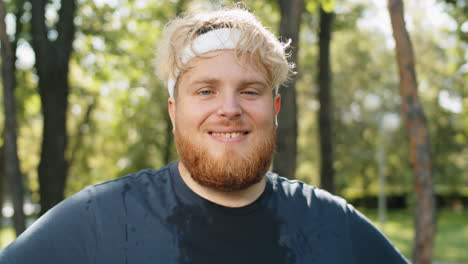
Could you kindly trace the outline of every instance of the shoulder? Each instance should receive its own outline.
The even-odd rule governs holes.
[[[135,173],[129,174],[119,178],[103,182],[87,187],[92,196],[98,198],[104,198],[107,196],[119,196],[126,192],[134,190],[138,191],[143,189],[150,185],[154,187],[162,187],[167,184],[170,177],[170,167],[172,163],[157,170],[149,169],[144,169],[139,171]]]
[[[169,165],[157,170],[148,169],[113,180],[108,181],[87,187],[59,203],[36,221],[19,237],[0,253],[0,263],[10,260],[14,263],[31,263],[35,262],[44,263],[91,263],[95,257],[99,247],[106,247],[100,243],[104,236],[122,236],[120,228],[124,214],[127,210],[126,201],[128,205],[129,214],[137,208],[135,200],[141,201],[139,195],[143,196],[148,194],[149,190],[153,190],[152,193],[161,193],[161,186],[166,186],[170,176]],[[117,241],[115,239],[105,241]],[[147,189],[146,193],[143,189]]]
[[[134,184],[145,183],[151,181],[159,181],[164,182],[166,178],[170,176],[170,166],[173,164],[169,164],[157,170],[151,169],[144,169],[139,171],[135,173],[128,174],[119,178],[99,183],[91,186],[93,188],[101,190],[106,190],[116,188],[114,187],[124,186],[128,184]]]
[[[267,176],[272,185],[273,193],[283,201],[287,203],[303,207],[313,208],[319,212],[328,211],[334,211],[343,213],[347,213],[349,209],[346,200],[338,196],[332,194],[327,191],[305,183],[299,180],[290,180],[273,173],[268,173]]]
[[[338,242],[342,247],[347,248],[351,251],[357,263],[407,263],[405,259],[383,234],[362,214],[351,205],[347,203],[345,199],[318,188],[297,180],[289,180],[269,172],[267,176],[273,187],[273,195],[275,197],[275,204],[282,212],[295,218],[306,219],[300,221],[306,221],[305,225],[312,229],[318,225],[322,232],[322,243],[327,234],[339,234],[342,239]]]

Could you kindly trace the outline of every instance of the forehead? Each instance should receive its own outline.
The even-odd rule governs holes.
[[[190,82],[197,81],[201,79],[207,79],[225,81],[233,80],[234,81],[248,80],[260,82],[267,84],[268,80],[265,68],[259,65],[261,63],[254,63],[253,59],[245,55],[241,56],[237,55],[235,50],[220,50],[207,53],[193,59],[189,63],[186,71],[180,76],[186,81]]]

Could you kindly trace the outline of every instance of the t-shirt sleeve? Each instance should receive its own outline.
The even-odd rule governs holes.
[[[352,241],[353,252],[356,258],[356,263],[375,263],[390,264],[409,263],[391,243],[366,217],[350,205],[348,205],[350,219],[349,219],[351,239]]]
[[[79,264],[94,263],[94,259],[97,243],[97,230],[95,217],[94,202],[92,197],[91,188],[87,188],[61,202],[41,217],[34,223],[14,241],[10,245],[0,252],[0,263],[7,264],[46,263],[54,264],[56,263]]]

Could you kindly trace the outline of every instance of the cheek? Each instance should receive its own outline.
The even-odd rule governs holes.
[[[199,128],[204,121],[208,118],[210,112],[208,108],[205,106],[197,104],[185,104],[184,107],[181,107],[176,110],[176,124],[185,129],[195,129]]]
[[[270,104],[265,104],[267,105],[257,106],[249,110],[250,114],[250,116],[258,128],[264,129],[268,129],[270,127],[274,127],[274,117],[275,119],[274,109],[272,105]]]

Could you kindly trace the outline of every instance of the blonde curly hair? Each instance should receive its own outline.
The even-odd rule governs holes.
[[[188,61],[184,61],[185,51],[190,48],[195,56],[204,56],[195,51],[192,45],[195,38],[208,32],[222,28],[234,29],[240,32],[240,37],[236,43],[236,55],[238,58],[243,57],[247,57],[255,68],[266,73],[269,84],[277,93],[278,86],[286,81],[290,73],[293,73],[294,65],[288,63],[285,49],[289,46],[290,42],[282,43],[268,30],[264,27],[254,14],[242,8],[236,7],[234,8],[223,8],[215,11],[195,12],[187,13],[171,20],[165,27],[163,31],[163,37],[158,46],[158,52],[156,60],[156,67],[158,77],[169,85],[170,96],[173,96],[171,90],[171,80],[175,81],[175,91],[177,91],[177,80],[187,69]]]

